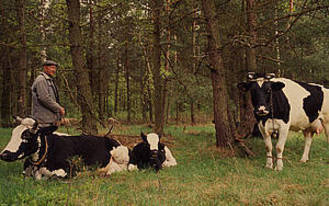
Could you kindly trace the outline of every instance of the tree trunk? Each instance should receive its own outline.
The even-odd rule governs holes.
[[[94,62],[95,56],[95,41],[94,34],[95,29],[93,11],[93,1],[89,0],[88,0],[89,12],[89,34],[87,42],[88,42],[88,45],[86,49],[86,59],[87,64],[86,64],[89,71],[89,75],[91,91],[94,101],[98,98],[96,98],[97,94],[99,81],[99,71],[97,66],[95,66],[95,60]]]
[[[170,99],[171,95],[168,95],[167,98],[166,113],[165,121],[167,125],[168,124],[170,116],[170,103],[171,97]]]
[[[190,110],[191,124],[194,125],[195,125],[196,121],[195,123],[195,113],[194,115],[195,112],[194,107],[194,103],[192,99],[190,101]]]
[[[161,47],[160,43],[161,37],[161,30],[160,32],[161,22],[160,18],[163,5],[162,0],[151,0],[151,6],[153,25],[153,34],[152,38],[153,52],[152,60],[153,66],[153,75],[155,92],[154,93],[155,120],[155,129],[154,127],[155,132],[161,135],[163,133],[164,123],[164,99],[163,95],[164,87],[163,80],[161,77],[161,70],[160,72],[161,64]]]
[[[99,91],[98,98],[99,96],[98,103],[98,112],[100,120],[103,121],[105,120],[106,109],[105,105],[109,105],[105,103],[107,103],[109,86],[109,72],[107,66],[106,54],[107,53],[103,52],[107,50],[104,45],[104,38],[102,35],[103,32],[102,15],[100,12],[98,15],[98,59],[97,63],[99,70],[99,80],[98,85]]]
[[[6,53],[5,51],[6,57],[1,59],[3,59],[1,66],[2,66],[2,87],[1,106],[1,127],[11,127],[11,120],[10,122],[11,113],[10,109],[11,103],[11,93],[12,89],[11,88],[12,82],[11,77],[12,69],[9,62],[11,57],[10,56],[10,51],[9,47],[6,47]]]
[[[82,129],[84,133],[93,134],[97,134],[98,131],[93,107],[93,100],[92,96],[88,71],[85,66],[85,61],[82,54],[82,39],[80,27],[80,4],[79,0],[66,0],[67,5],[68,9],[69,33],[70,49],[72,60],[73,65],[75,72],[77,86],[78,96],[78,101],[82,114]]]
[[[47,9],[49,4],[48,0],[41,0],[41,6],[40,15],[41,17],[40,26],[41,40],[42,44],[45,44],[46,39],[46,35],[45,20]],[[44,46],[42,47],[40,52],[41,56],[41,62],[45,62],[47,58],[47,54],[46,47]]]
[[[257,68],[256,49],[252,46],[256,44],[257,38],[257,33],[256,29],[257,23],[256,19],[257,17],[254,10],[255,4],[254,0],[246,0],[247,23],[251,38],[251,48],[247,48],[246,52],[247,60],[246,62],[248,70],[242,69],[240,74],[236,74],[239,76],[239,79],[244,79],[247,74],[247,71],[252,71],[256,72]],[[239,92],[239,119],[239,123],[238,127],[236,131],[236,138],[242,138],[250,136],[254,127],[256,120],[253,114],[253,108],[251,102],[251,98],[249,93]],[[240,56],[244,56],[243,52],[241,52]],[[244,64],[242,63],[241,67],[243,68]]]
[[[119,85],[119,81],[120,65],[120,59],[118,56],[117,61],[117,67],[115,76],[116,76],[115,80],[115,84],[114,99],[114,113],[115,115],[118,111],[118,107],[119,91],[118,92],[119,88],[118,89]]]
[[[152,98],[151,100],[152,94],[151,89],[149,84],[147,85],[148,97],[148,103],[149,119],[152,124],[153,122],[153,109]]]
[[[126,83],[127,101],[127,122],[130,123],[131,121],[131,110],[130,87],[130,83],[129,79],[130,77],[130,73],[128,51],[128,39],[126,39],[125,50],[125,69]]]
[[[140,82],[140,103],[142,106],[142,117],[145,122],[147,122],[147,103],[148,101],[147,96],[147,92],[145,92],[145,82],[143,76],[144,78],[144,73],[141,73]]]
[[[180,117],[179,119],[180,109],[180,102],[179,104],[176,100],[176,115],[175,120],[177,125],[178,124]]]
[[[248,70],[251,71],[257,71],[257,67],[256,50],[255,46],[257,41],[257,33],[256,29],[257,25],[257,18],[255,12],[255,0],[246,0],[247,2],[247,14],[248,28],[251,39],[250,42],[251,47],[247,49],[247,54]]]
[[[227,88],[225,78],[225,70],[222,57],[222,54],[220,50],[221,46],[220,37],[220,32],[216,18],[216,9],[214,0],[202,0],[203,13],[205,17],[206,23],[206,30],[208,34],[208,46],[207,50],[208,58],[208,63],[211,70],[211,76],[213,91],[213,99],[214,117],[216,133],[216,147],[225,147],[232,146],[232,138],[233,136],[230,130],[230,125],[228,113],[229,113],[228,106],[228,99]]]
[[[26,110],[25,112],[26,96],[26,78],[27,62],[26,43],[25,22],[25,1],[23,0],[16,0],[16,6],[19,25],[19,32],[20,46],[19,53],[18,76],[18,84],[19,84],[17,100],[17,113],[22,116],[25,116]]]

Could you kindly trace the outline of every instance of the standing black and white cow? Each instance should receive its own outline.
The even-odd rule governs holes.
[[[0,154],[0,159],[8,162],[17,160],[27,158],[24,164],[24,170],[32,169],[32,175],[37,179],[44,177],[49,177],[53,176],[58,177],[68,177],[70,170],[70,159],[75,156],[81,157],[82,161],[85,165],[96,165],[104,168],[109,162],[111,158],[111,152],[123,147],[119,142],[111,138],[94,136],[65,136],[46,132],[40,133],[37,121],[29,117],[22,120],[20,125],[13,129],[11,138],[8,144]],[[109,166],[108,169],[112,169]]]
[[[278,133],[278,141],[276,146],[277,160],[275,170],[283,170],[283,165],[282,156],[289,129],[296,131],[302,130],[304,132],[305,142],[304,152],[300,161],[305,162],[309,160],[309,151],[314,133],[320,133],[323,127],[328,138],[329,136],[329,90],[318,84],[299,82],[284,78],[275,78],[273,73],[264,75],[253,73],[248,73],[248,82],[239,83],[238,86],[241,91],[250,91],[254,110],[254,114],[257,120],[260,131],[264,139],[267,154],[266,167],[273,168],[272,149],[271,135]]]

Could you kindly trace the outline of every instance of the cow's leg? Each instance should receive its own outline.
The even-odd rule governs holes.
[[[273,169],[273,163],[272,150],[272,146],[271,135],[267,132],[265,132],[265,129],[259,122],[258,126],[261,133],[263,137],[265,145],[266,151],[266,163],[265,167],[268,168]]]
[[[171,152],[167,146],[165,146],[165,154],[166,158],[164,162],[162,164],[163,167],[169,167],[177,165],[176,159],[173,156]]]
[[[283,169],[283,159],[282,161],[284,148],[289,130],[288,127],[282,127],[284,128],[280,128],[279,134],[279,138],[277,143],[276,146],[277,160],[275,170],[280,171]]]
[[[49,178],[50,177],[54,177],[65,178],[69,177],[70,173],[71,167],[70,168],[70,163],[66,161],[58,162],[48,161],[46,166],[39,169],[39,174],[43,177]],[[71,171],[72,175],[73,173],[73,171]],[[73,170],[73,166],[72,169]]]
[[[329,143],[329,121],[322,121],[322,125],[324,128],[328,143]]]
[[[67,172],[63,169],[50,170],[49,168],[43,167],[39,169],[35,175],[35,178],[38,180],[43,178],[47,179],[51,177],[64,178],[68,177],[68,176]]]
[[[311,131],[304,130],[303,132],[304,134],[305,143],[303,156],[302,157],[300,161],[303,162],[305,162],[309,160],[309,152],[312,141],[313,132]]]
[[[264,141],[266,149],[266,155],[267,157],[266,162],[266,166],[264,167],[268,168],[273,169],[273,164],[272,149],[272,144],[271,137],[270,135],[266,135],[265,137],[264,135]]]

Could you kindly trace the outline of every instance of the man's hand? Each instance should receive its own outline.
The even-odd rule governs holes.
[[[63,116],[65,115],[65,110],[62,106],[60,109],[60,115]]]

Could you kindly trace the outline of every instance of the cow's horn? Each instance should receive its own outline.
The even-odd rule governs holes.
[[[265,78],[266,79],[270,80],[271,79],[275,77],[275,74],[273,73],[266,73]]]
[[[35,123],[34,123],[32,128],[30,130],[31,133],[36,134],[38,130],[38,123],[35,119]]]
[[[256,73],[254,72],[248,72],[248,73],[247,77],[248,81],[253,81],[255,78]]]
[[[111,125],[110,129],[109,130],[105,135],[105,137],[111,134],[112,130],[113,132],[114,125]]]
[[[24,119],[18,116],[13,116],[14,120],[19,123],[23,122],[21,121]]]

